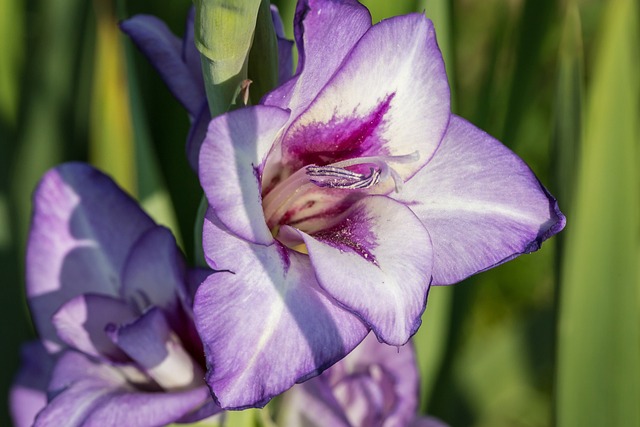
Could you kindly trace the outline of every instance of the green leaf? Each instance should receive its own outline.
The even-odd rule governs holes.
[[[24,2],[18,0],[0,0],[0,46],[0,120],[16,125],[19,103],[19,91],[24,62],[24,55],[26,51],[26,44],[24,43],[23,28]]]
[[[127,41],[123,41],[123,36],[119,36],[124,48],[125,61],[127,76],[128,99],[130,104],[134,143],[136,179],[136,187],[138,191],[138,197],[143,208],[157,223],[169,228],[180,246],[184,246],[182,240],[171,198],[164,182],[161,171],[157,154],[154,150],[149,124],[143,102],[137,74],[134,62],[134,56],[133,45]],[[119,12],[124,12],[124,0],[119,0],[118,5]],[[171,143],[182,144],[182,141],[171,141]],[[125,12],[118,15],[126,16]]]
[[[430,291],[427,308],[422,317],[422,325],[413,338],[417,356],[417,360],[420,373],[420,390],[421,412],[426,412],[443,359],[447,346],[453,291],[453,287],[433,287]]]
[[[109,0],[99,0],[94,2],[97,24],[97,29],[94,62],[94,76],[91,103],[90,132],[90,147],[89,156],[90,162],[113,177],[118,184],[135,197],[138,193],[134,137],[124,55],[113,2]]]
[[[252,104],[257,104],[266,93],[277,86],[278,80],[278,58],[277,41],[270,10],[270,2],[267,0],[262,0],[259,8],[256,25],[255,33],[249,55],[248,72],[248,77],[252,82],[249,92]]]
[[[540,76],[539,71],[544,43],[547,36],[551,34],[550,30],[555,18],[555,0],[526,0],[523,6],[517,31],[517,44],[515,52],[516,59],[509,91],[509,95],[502,139],[505,144],[511,146],[517,138],[527,112],[532,104],[532,100],[538,92],[536,84]]]
[[[640,88],[638,50],[638,9],[636,0],[614,0],[606,4],[591,85],[589,89],[584,135],[582,141],[573,215],[568,221],[562,276],[557,384],[557,425],[561,427],[590,425],[623,426],[640,426],[640,348],[638,341],[640,331],[638,254],[638,238],[640,231],[638,152],[640,106],[638,96]]]
[[[555,176],[554,194],[563,203],[565,214],[571,215],[571,208],[573,204],[573,194],[579,149],[579,144],[582,136],[584,91],[583,83],[584,65],[581,21],[579,11],[575,2],[567,8],[560,47],[558,75],[556,86],[555,113],[554,118],[553,137]]]
[[[370,10],[372,17],[374,23],[386,18],[409,13],[415,11],[415,1],[390,1],[368,0],[362,0],[361,3],[365,5]]]

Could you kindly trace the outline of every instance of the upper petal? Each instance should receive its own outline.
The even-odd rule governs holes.
[[[211,122],[200,152],[199,167],[199,177],[210,207],[214,210],[216,215],[227,228],[242,238],[256,243],[269,244],[273,239],[265,221],[262,206],[260,174],[262,163],[278,134],[290,114],[278,107],[258,106],[239,109],[215,118]]]
[[[370,28],[345,59],[337,72],[313,102],[287,130],[282,145],[283,163],[293,165],[294,169],[307,164],[323,165],[350,158],[381,155],[402,156],[417,152],[418,161],[394,164],[394,169],[406,180],[431,158],[442,138],[450,116],[450,94],[442,56],[437,45],[433,24],[420,13],[387,19]]]
[[[70,346],[84,353],[100,359],[124,362],[128,360],[125,354],[113,344],[105,332],[107,325],[114,324],[118,325],[130,322],[136,318],[136,314],[124,301],[109,296],[92,294],[86,294],[73,298],[64,304],[53,316],[51,321],[56,329],[59,338]]]
[[[77,163],[68,163],[51,170],[42,179],[34,195],[34,207],[26,258],[27,294],[36,326],[41,338],[46,341],[60,342],[50,321],[52,315],[64,303],[75,296],[86,293],[98,293],[115,296],[119,294],[121,272],[131,247],[144,232],[155,225],[139,206],[108,177],[88,165]]]
[[[187,299],[187,274],[185,262],[173,236],[168,229],[159,226],[151,229],[144,233],[132,248],[130,255],[123,269],[122,276],[122,285],[119,295],[140,313],[152,306],[160,307],[168,314],[172,325],[177,330],[180,326],[182,305]]]
[[[525,163],[501,143],[461,118],[453,116],[443,142],[431,161],[406,184],[402,192],[393,197],[410,206],[428,230],[433,243],[434,259],[433,284],[451,284],[513,258],[518,255],[537,250],[543,241],[561,230],[565,223],[565,217],[559,210],[556,201],[540,183]]]
[[[304,0],[298,2],[295,17],[295,36],[299,54],[297,75],[295,79],[267,94],[262,102],[267,105],[274,105],[292,110],[291,121],[301,113],[317,95],[334,73],[359,39],[371,27],[371,18],[368,10],[355,0]]]
[[[193,59],[191,53],[188,57],[183,57],[183,47],[180,39],[176,37],[162,20],[150,15],[137,15],[120,23],[121,30],[129,35],[134,43],[147,58],[158,72],[165,83],[174,96],[182,103],[192,117],[195,117],[205,97],[201,74],[199,78],[192,73],[193,65]]]
[[[370,196],[355,203],[345,218],[334,227],[311,235],[299,232],[305,243],[316,275],[320,284],[327,292],[348,309],[359,315],[374,331],[380,340],[392,345],[404,345],[421,324],[420,317],[424,310],[431,277],[432,255],[429,235],[420,221],[407,207],[385,196]]]
[[[367,328],[359,319],[340,307],[318,286],[307,256],[288,250],[278,243],[267,246],[252,244],[236,237],[220,228],[221,224],[209,212],[204,227],[205,252],[215,260],[214,268],[232,271],[210,275],[197,291],[194,306],[196,325],[203,341],[209,369],[207,381],[217,401],[223,408],[234,409],[265,405],[271,398],[289,388],[295,383],[316,375],[346,355],[367,334]],[[215,246],[215,251],[207,242]]]

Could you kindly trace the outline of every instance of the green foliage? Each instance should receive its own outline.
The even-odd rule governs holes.
[[[559,200],[569,220],[566,231],[536,254],[526,256],[453,287],[432,289],[421,330],[415,338],[422,378],[423,409],[454,426],[591,426],[640,426],[639,268],[640,204],[639,152],[640,82],[638,7],[637,0],[508,1],[428,0],[387,1],[366,0],[374,22],[396,14],[424,11],[434,22],[452,88],[454,111],[501,139],[522,157]],[[149,209],[154,217],[181,236],[188,260],[195,262],[193,227],[202,193],[183,153],[189,119],[148,64],[117,31],[116,20],[134,13],[151,13],[167,21],[177,35],[181,35],[189,1],[120,0],[117,15],[110,1],[0,0],[0,197],[0,267],[3,271],[2,324],[16,325],[3,334],[2,400],[6,403],[6,391],[18,361],[18,345],[32,336],[23,296],[22,262],[33,187],[45,169],[65,160],[90,160],[108,171]],[[253,103],[275,84],[274,39],[264,0],[239,1],[222,0],[196,0],[200,10],[196,35],[205,63],[209,100],[215,115],[227,111],[243,79],[252,78],[251,99]],[[269,425],[267,411],[245,411],[228,414],[224,425]],[[287,35],[291,38],[295,0],[273,0],[281,10]],[[0,425],[10,425],[5,404],[0,413]]]
[[[638,152],[640,106],[638,97],[640,86],[638,78],[639,62],[637,43],[639,35],[637,2],[631,0],[615,0],[607,4],[597,48],[592,79],[588,88],[585,128],[581,143],[572,223],[567,232],[562,268],[558,354],[558,426],[606,425],[611,426],[640,426],[640,353],[639,338],[640,329],[638,257],[638,239],[640,230]]]

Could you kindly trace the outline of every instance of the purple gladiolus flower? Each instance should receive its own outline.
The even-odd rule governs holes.
[[[209,203],[203,231],[203,245],[208,264],[214,269],[230,271],[208,277],[197,291],[194,304],[195,322],[204,343],[209,369],[206,380],[222,408],[260,406],[292,385],[317,375],[350,352],[372,329],[379,341],[395,346],[403,345],[419,327],[430,285],[449,285],[520,255],[537,250],[543,241],[564,228],[565,220],[555,200],[520,159],[495,139],[450,112],[449,86],[432,23],[421,14],[394,17],[372,26],[368,10],[354,0],[302,0],[297,5],[295,31],[300,60],[295,76],[265,97],[260,105],[237,110],[212,119],[199,156],[199,177]]]
[[[203,380],[204,373],[202,345],[195,330],[191,305],[193,290],[189,280],[201,281],[204,272],[188,270],[172,235],[168,230],[155,224],[136,204],[106,176],[87,165],[70,162],[46,173],[35,192],[34,209],[27,251],[27,294],[34,322],[42,341],[25,348],[25,362],[11,392],[11,406],[14,420],[19,427],[30,425],[35,419],[35,426],[59,426],[63,419],[66,426],[105,425],[150,426],[203,418],[221,410],[214,403]]]
[[[447,427],[444,423],[431,417],[420,417],[416,416],[418,405],[419,375],[413,347],[411,343],[399,348],[380,344],[371,333],[353,352],[319,376],[304,383],[295,386],[283,395],[284,426],[291,427],[301,426],[372,427],[412,426],[417,427]]]
[[[150,15],[137,15],[121,22],[120,26],[155,68],[173,95],[184,107],[188,112],[191,124],[186,147],[187,157],[192,168],[197,171],[200,147],[205,135],[211,116],[205,93],[199,53],[194,42],[194,23],[195,9],[191,8],[187,17],[183,40],[176,38],[162,20]],[[292,67],[292,42],[285,38],[282,22],[276,7],[271,5],[271,12],[277,39],[279,60],[279,80],[282,84],[291,77]]]

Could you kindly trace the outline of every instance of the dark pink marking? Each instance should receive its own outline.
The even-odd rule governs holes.
[[[380,138],[377,134],[384,124],[385,115],[389,111],[391,102],[396,94],[395,93],[386,96],[376,109],[364,117],[342,118],[334,118],[328,123],[318,123],[307,126],[291,135],[287,135],[283,145],[289,163],[296,169],[306,165],[314,164],[318,166],[322,166],[339,161],[369,155],[384,155],[388,154],[384,148],[385,141]]]
[[[284,245],[277,241],[276,240],[275,244],[280,256],[285,274],[289,270],[291,262],[289,254],[289,249],[284,246]]]
[[[358,209],[351,213],[340,223],[328,229],[313,234],[313,237],[339,250],[348,250],[356,253],[366,260],[378,266],[377,260],[371,251],[378,246],[376,235],[371,230],[367,216],[364,209]]]

